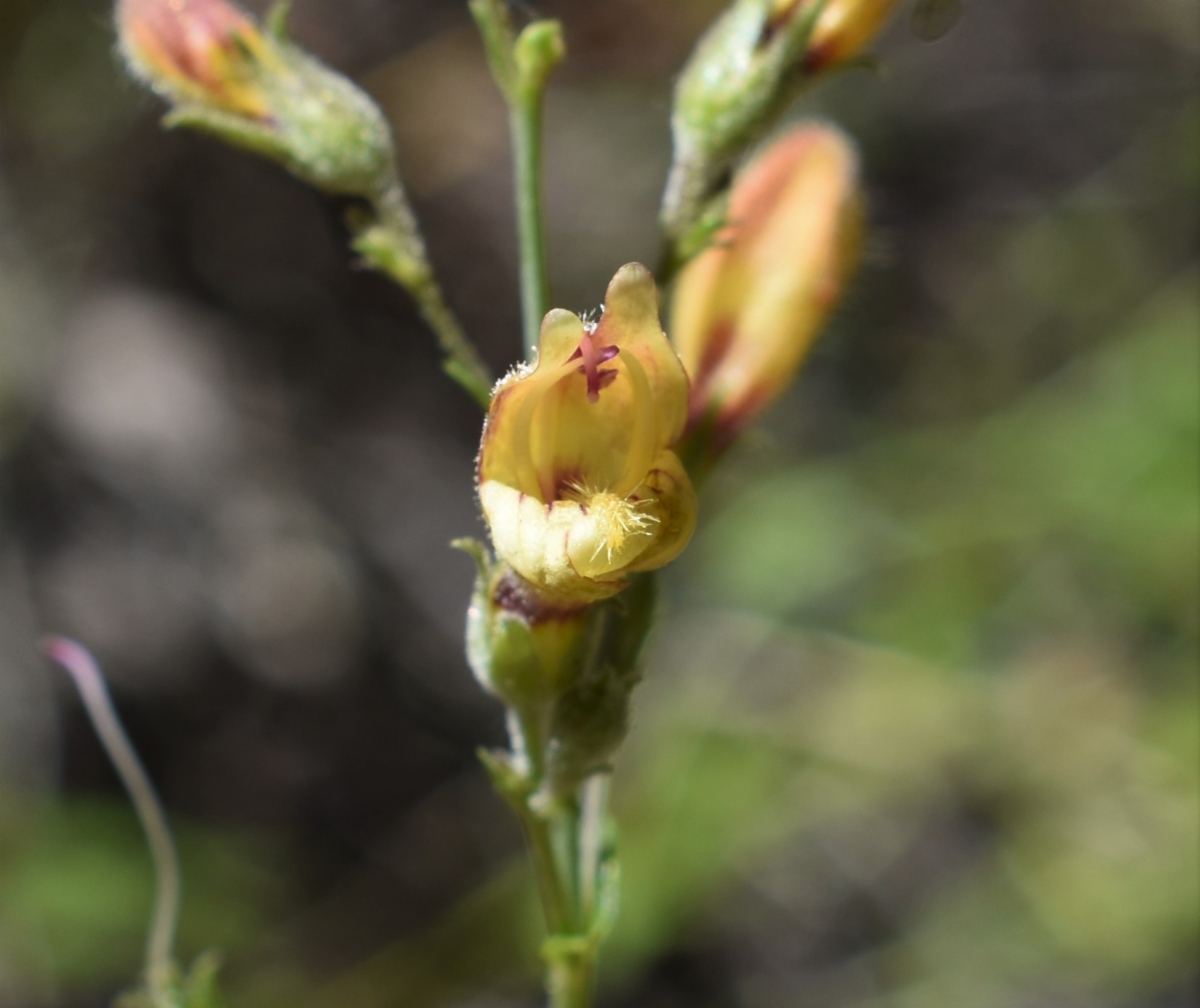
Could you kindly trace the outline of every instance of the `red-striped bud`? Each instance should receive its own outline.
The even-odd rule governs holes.
[[[806,125],[788,132],[734,180],[727,223],[711,247],[690,263],[680,276],[673,303],[672,338],[692,381],[690,428],[705,432],[712,450],[721,451],[787,387],[838,299],[857,260],[862,217],[856,155],[850,143],[841,132],[825,125]]]

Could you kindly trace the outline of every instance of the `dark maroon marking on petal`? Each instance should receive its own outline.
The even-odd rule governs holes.
[[[618,371],[614,369],[602,369],[597,371],[593,379],[589,379],[587,398],[589,402],[594,403],[599,400],[599,392],[608,387],[618,377]],[[586,374],[586,368],[582,366],[577,369],[579,374]]]
[[[494,604],[506,612],[520,616],[533,625],[556,621],[564,622],[578,617],[587,610],[586,604],[564,604],[543,595],[532,585],[514,572],[510,571],[499,578],[495,584],[492,594]]]
[[[825,69],[832,61],[835,51],[834,46],[828,42],[823,45],[814,46],[807,51],[802,63],[803,71],[808,74],[813,74]]]
[[[698,389],[707,386],[712,380],[715,373],[730,349],[736,332],[735,324],[733,318],[724,318],[713,324],[709,332],[693,382]]]
[[[759,46],[764,47],[770,44],[777,33],[786,26],[788,22],[797,16],[798,9],[801,5],[800,0],[795,0],[771,14],[763,26],[759,41]]]
[[[688,430],[694,429],[710,408],[711,386],[734,341],[736,330],[734,320],[727,318],[714,323],[711,328],[695,373],[691,377]]]
[[[606,346],[598,349],[595,354],[595,363],[598,364],[604,363],[616,357],[620,352],[620,348],[615,346]],[[581,359],[583,356],[582,350],[577,348],[573,354],[568,358],[567,362]]]

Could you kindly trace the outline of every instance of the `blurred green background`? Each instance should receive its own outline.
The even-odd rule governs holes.
[[[797,386],[712,480],[697,541],[667,575],[667,598],[615,785],[624,869],[623,911],[606,958],[602,1006],[637,1008],[1181,1008],[1199,1003],[1200,829],[1197,661],[1200,601],[1200,249],[1200,9],[1190,0],[965,0],[957,26],[932,44],[904,7],[878,46],[880,71],[844,74],[795,110],[839,121],[860,143],[872,217],[865,266]],[[99,1008],[137,974],[151,881],[138,827],[71,691],[36,653],[40,633],[70,632],[94,648],[181,835],[187,877],[182,954],[222,947],[233,1008],[530,1008],[537,1003],[537,916],[516,830],[476,766],[474,747],[502,740],[501,714],[469,678],[459,643],[472,566],[445,543],[480,530],[470,487],[479,416],[447,379],[404,294],[349,262],[339,207],[251,157],[156,127],[157,104],[121,78],[105,4],[91,0],[0,0],[0,1007]],[[393,119],[403,164],[451,299],[497,370],[517,355],[519,329],[504,119],[463,6],[455,0],[297,0],[299,41],[369,86]],[[719,4],[704,0],[545,1],[537,10],[564,18],[572,56],[553,86],[547,118],[548,199],[556,304],[590,308],[619,264],[653,258],[672,75]]]

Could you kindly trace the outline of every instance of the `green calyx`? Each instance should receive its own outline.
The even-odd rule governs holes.
[[[507,704],[514,740],[513,759],[503,761],[522,781],[522,787],[537,803],[552,804],[571,797],[588,777],[605,770],[627,731],[630,695],[639,678],[638,659],[653,613],[654,577],[645,574],[635,578],[629,589],[612,599],[566,612],[542,604],[531,587],[503,564],[493,560],[482,545],[472,540],[454,543],[474,556],[479,570],[467,622],[467,654],[472,671],[485,688]]]
[[[482,685],[514,710],[521,712],[550,705],[578,674],[583,657],[583,639],[589,613],[585,608],[560,609],[543,604],[505,564],[494,561],[482,545],[472,540],[458,540],[453,545],[470,553],[477,562],[478,572],[467,624],[467,655],[473,672]]]
[[[194,128],[281,164],[296,176],[327,193],[373,199],[388,188],[395,176],[391,136],[386,120],[371,98],[354,84],[293,44],[286,36],[287,5],[280,4],[270,13],[265,38],[266,56],[250,61],[250,67],[269,113],[261,120],[194,101],[178,104],[163,120],[168,127]]]
[[[772,23],[772,0],[736,0],[701,39],[677,83],[672,120],[674,156],[661,214],[665,234],[676,244],[685,237],[706,205],[718,192],[736,160],[752,145],[796,96],[806,81],[805,57],[813,30],[827,0],[809,5],[779,24]]]

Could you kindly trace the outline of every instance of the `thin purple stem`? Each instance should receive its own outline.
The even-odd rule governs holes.
[[[44,652],[70,674],[93,726],[127,791],[143,826],[151,851],[156,881],[156,898],[146,946],[146,983],[153,995],[164,998],[169,990],[173,973],[173,949],[180,908],[181,877],[178,856],[162,804],[122,725],[97,662],[83,646],[67,638],[51,637],[44,642]]]

